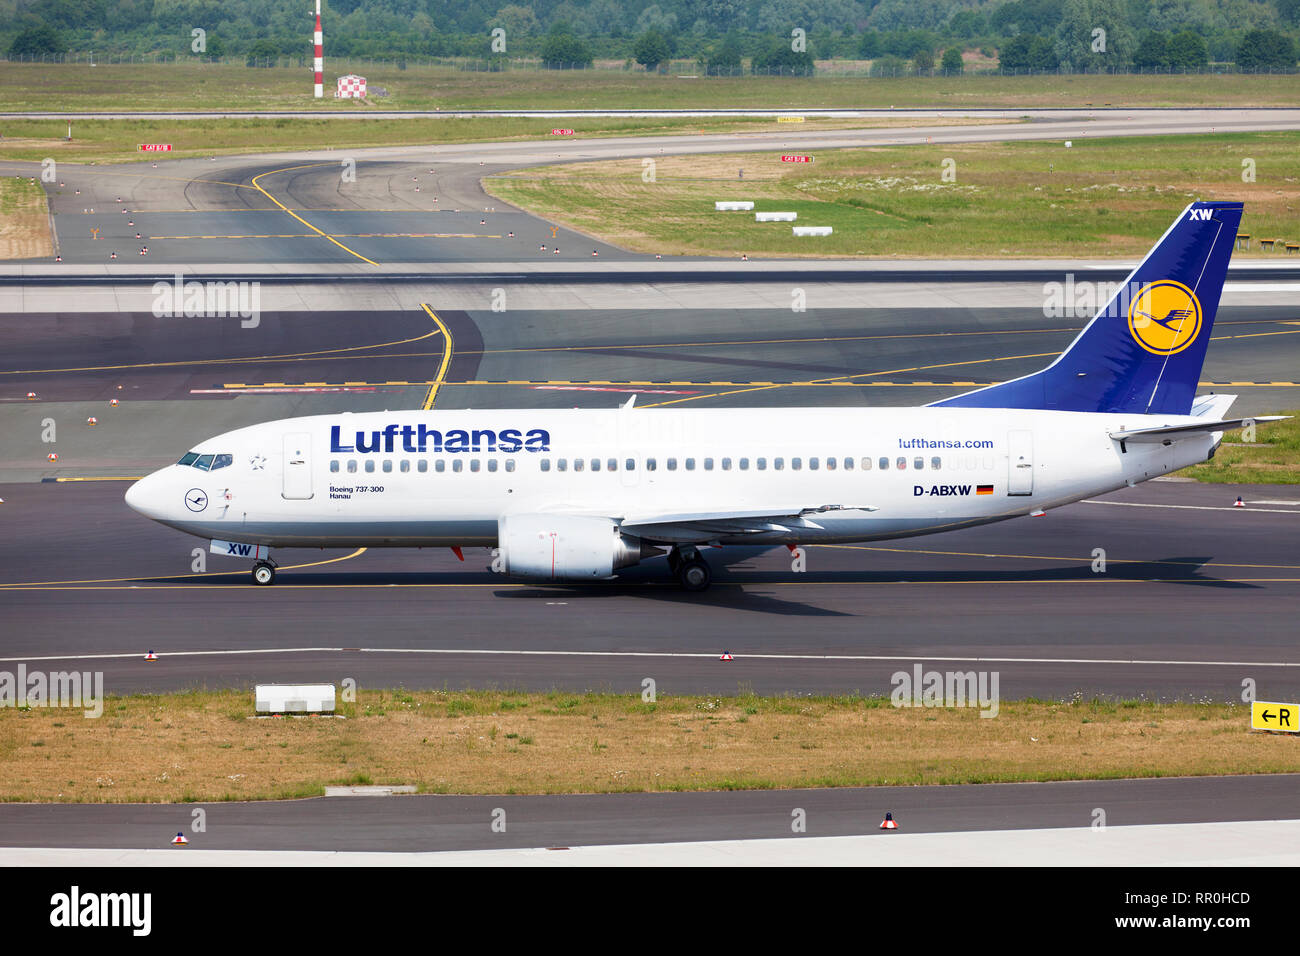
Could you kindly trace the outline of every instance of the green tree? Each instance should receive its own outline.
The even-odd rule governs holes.
[[[922,49],[916,52],[912,60],[915,69],[918,75],[928,75],[933,71],[934,63],[934,56],[931,51]]]
[[[672,51],[668,40],[659,30],[651,29],[642,34],[633,45],[633,57],[648,71],[653,71],[670,58]]]
[[[1165,70],[1169,68],[1168,42],[1166,36],[1162,33],[1154,31],[1147,31],[1142,37],[1133,58],[1133,66],[1140,71],[1152,72]]]
[[[35,56],[63,54],[69,48],[60,34],[49,25],[41,25],[24,30],[15,37],[9,49],[9,56]]]
[[[735,34],[728,34],[720,46],[708,57],[706,65],[706,74],[712,76],[740,76],[743,72],[743,66],[742,53],[739,42]]]
[[[1297,57],[1294,43],[1291,38],[1275,30],[1266,29],[1248,31],[1243,37],[1237,51],[1236,64],[1240,71],[1249,72],[1290,69],[1295,65]]]
[[[755,55],[752,62],[752,71],[757,74],[792,76],[811,76],[816,70],[811,52],[796,52],[792,49],[790,40],[783,38],[777,38]]]
[[[941,62],[941,69],[943,74],[949,76],[961,74],[964,70],[964,66],[961,49],[955,47],[949,47],[944,53]]]
[[[999,50],[999,61],[1000,69],[1005,72],[1049,71],[1057,69],[1059,65],[1052,41],[1045,37],[1021,34],[1005,42]]]
[[[869,30],[862,34],[858,52],[861,58],[868,59],[874,59],[882,54],[881,35],[877,31]]]
[[[1205,70],[1208,65],[1208,52],[1205,40],[1198,34],[1189,30],[1175,35],[1168,40],[1167,51],[1170,68],[1177,72],[1199,72]]]
[[[275,65],[280,52],[278,45],[272,40],[263,38],[254,42],[248,49],[246,63],[247,67],[270,67]]]
[[[507,44],[515,40],[535,35],[541,32],[541,25],[532,7],[512,4],[501,7],[487,23],[488,28],[501,28],[505,30]]]
[[[553,32],[546,38],[541,54],[544,68],[552,69],[581,68],[589,67],[592,62],[592,55],[586,43],[567,32]]]
[[[1056,34],[1055,51],[1061,65],[1080,72],[1108,72],[1125,70],[1131,65],[1135,42],[1127,25],[1128,19],[1121,0],[1067,0]]]

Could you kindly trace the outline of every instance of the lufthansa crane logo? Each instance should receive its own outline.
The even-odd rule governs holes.
[[[1172,280],[1160,280],[1143,287],[1131,303],[1128,318],[1130,332],[1135,340],[1147,351],[1157,355],[1173,355],[1183,350],[1196,339],[1202,324],[1202,308],[1196,296],[1187,286]]]
[[[194,488],[188,491],[185,495],[185,503],[188,509],[195,513],[204,511],[208,504],[208,497],[204,491]]]

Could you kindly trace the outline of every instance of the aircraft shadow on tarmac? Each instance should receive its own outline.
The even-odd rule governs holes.
[[[715,570],[714,587],[701,595],[684,592],[669,578],[662,563],[656,562],[624,572],[617,581],[588,584],[533,585],[523,580],[489,591],[494,598],[517,600],[554,600],[558,597],[576,601],[629,598],[780,615],[828,617],[854,616],[853,612],[838,611],[801,600],[791,585],[892,585],[959,584],[1027,586],[1109,581],[1124,581],[1252,590],[1262,587],[1259,583],[1219,579],[1205,572],[1203,566],[1214,559],[1207,556],[1177,556],[1152,561],[1111,563],[1104,575],[1094,573],[1086,558],[1074,565],[1034,569],[828,570],[795,574],[787,570],[761,570],[750,564],[758,549],[736,549],[733,555],[708,555]],[[412,587],[481,586],[502,583],[500,578],[486,570],[428,571],[298,571],[283,569],[273,590],[329,587]],[[202,583],[214,587],[250,587],[243,573],[226,573],[187,579],[188,584]],[[175,578],[137,578],[138,583],[170,584]],[[763,591],[763,585],[781,586],[782,591]]]

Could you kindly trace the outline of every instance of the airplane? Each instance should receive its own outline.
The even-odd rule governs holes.
[[[788,546],[875,541],[930,534],[1031,515],[1142,482],[1212,457],[1225,432],[1253,420],[1223,418],[1236,395],[1195,395],[1243,207],[1237,202],[1190,203],[1116,292],[1060,356],[1040,371],[914,408],[636,408],[635,395],[620,407],[605,409],[422,410],[331,414],[282,420],[241,428],[201,442],[173,464],[136,481],[124,495],[128,506],[155,521],[206,540],[214,552],[252,559],[255,584],[272,585],[277,567],[271,548],[433,547],[494,549],[492,571],[539,582],[597,582],[650,558],[666,556],[669,570],[685,591],[703,592],[713,578],[702,548],[737,545]]]

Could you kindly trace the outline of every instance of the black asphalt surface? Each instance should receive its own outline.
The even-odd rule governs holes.
[[[1110,696],[1239,701],[1244,677],[1256,680],[1260,697],[1289,700],[1300,691],[1300,658],[1295,651],[1295,609],[1300,598],[1300,558],[1293,543],[1300,518],[1300,493],[1281,486],[1251,487],[1152,482],[1105,498],[1129,504],[1080,503],[1033,518],[916,539],[847,548],[810,547],[806,572],[793,574],[786,550],[724,549],[707,554],[716,572],[714,588],[703,596],[686,595],[669,582],[662,560],[631,568],[617,583],[587,587],[540,587],[491,575],[485,549],[467,551],[465,565],[445,550],[371,550],[350,559],[299,569],[292,566],[344,556],[341,552],[278,552],[283,567],[272,589],[252,586],[244,563],[209,555],[206,576],[192,574],[192,548],[206,545],[138,517],[122,503],[123,482],[1,485],[6,543],[0,603],[3,666],[57,657],[59,665],[104,671],[109,692],[356,679],[360,687],[452,687],[640,691],[642,678],[653,677],[660,693],[890,693],[892,674],[919,662],[932,669],[997,669],[1002,699]],[[1092,571],[1094,548],[1106,551],[1106,573]],[[1232,508],[1239,493],[1251,504]]]
[[[805,809],[808,837],[876,834],[889,839],[878,827],[886,812],[892,812],[902,833],[1090,827],[1097,807],[1105,810],[1107,826],[1291,819],[1297,815],[1297,775],[1278,775],[989,785],[858,788],[742,792],[539,796],[458,796],[334,797],[274,803],[219,803],[206,805],[206,832],[191,831],[193,805],[0,805],[0,847],[165,848],[177,831],[185,831],[193,849],[381,851],[402,852],[791,838],[792,809]],[[506,833],[493,832],[490,827],[496,808],[506,811]]]
[[[1085,319],[1045,317],[1034,309],[857,309],[655,311],[630,309],[574,312],[442,310],[430,303],[453,335],[453,358],[437,401],[440,408],[611,406],[637,390],[640,405],[686,398],[697,405],[920,405],[970,388],[952,383],[1001,381],[1041,368],[1073,339]],[[225,385],[281,387],[357,383],[394,391],[390,407],[418,407],[428,388],[388,384],[395,382],[427,383],[435,378],[445,348],[434,324],[421,309],[402,311],[266,312],[255,328],[242,328],[240,319],[157,318],[147,313],[0,314],[0,401],[21,402],[33,391],[41,403],[107,400],[229,400]],[[1295,386],[1231,386],[1229,382],[1294,383],[1300,370],[1299,306],[1222,307],[1204,370],[1204,391],[1237,392],[1236,414],[1263,414],[1297,405]],[[755,390],[714,383],[813,383]],[[5,441],[0,454],[33,454],[40,449],[16,451]],[[340,393],[338,408],[348,409],[348,394]],[[177,436],[182,445],[202,436]]]

